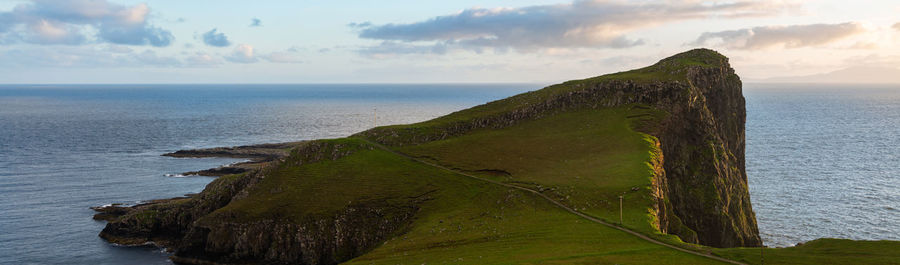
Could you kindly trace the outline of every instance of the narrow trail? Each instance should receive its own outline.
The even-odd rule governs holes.
[[[620,226],[615,225],[575,210],[553,199],[546,195],[534,190],[523,187],[475,176],[467,173],[452,169],[411,156],[391,149],[381,144],[360,138],[360,139],[381,149],[423,164],[455,173],[464,176],[486,182],[506,187],[525,191],[536,195],[552,203],[568,212],[593,222],[607,226],[635,236],[646,241],[672,249],[686,253],[709,258],[718,261],[732,264],[747,265],[747,264],[704,253],[686,249],[659,241],[642,234]]]

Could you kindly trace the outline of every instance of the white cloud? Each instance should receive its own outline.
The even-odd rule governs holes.
[[[777,26],[766,26],[716,32],[705,32],[692,43],[692,45],[715,45],[729,48],[753,50],[773,48],[798,48],[825,45],[857,35],[861,34],[867,31],[860,23],[850,22],[838,24],[820,24]]]
[[[241,63],[254,63],[259,61],[254,52],[254,47],[250,45],[244,44],[237,45],[231,55],[229,55],[224,58],[230,62]]]
[[[644,44],[643,40],[631,38],[627,35],[633,31],[670,22],[714,17],[719,18],[730,18],[754,16],[767,16],[779,13],[795,5],[781,1],[750,1],[746,0],[730,1],[644,1],[634,2],[593,0],[589,1],[580,0],[567,4],[528,6],[520,8],[470,8],[455,14],[435,17],[424,21],[405,24],[374,25],[368,22],[348,24],[352,28],[359,30],[359,38],[382,40],[380,44],[362,49],[362,53],[383,54],[387,47],[393,46],[399,48],[396,53],[420,53],[434,47],[443,46],[449,49],[464,49],[478,51],[486,49],[528,51],[547,48],[626,48]],[[431,51],[444,52],[443,47]]]
[[[302,63],[297,54],[290,52],[286,51],[284,52],[273,52],[265,56],[264,55],[264,59],[270,62],[277,63]]]
[[[151,25],[148,21],[149,7],[145,4],[126,6],[110,3],[105,0],[32,0],[15,6],[11,11],[0,12],[0,33],[4,33],[0,41],[8,43],[21,42],[40,44],[66,44],[73,45],[87,43],[92,37],[97,41],[119,44],[136,45],[168,46],[174,39],[173,35],[167,30]],[[95,36],[88,36],[87,32],[94,32]]]
[[[5,60],[0,60],[0,65],[7,67],[45,67],[52,68],[61,67],[84,68],[123,67],[135,68],[152,67],[180,67],[185,66],[180,60],[172,56],[161,55],[151,50],[147,50],[140,52],[135,52],[129,49],[121,49],[113,47],[64,46],[56,47],[32,46],[28,47],[11,49],[3,51],[0,55]]]
[[[196,53],[186,58],[186,62],[190,65],[195,66],[213,66],[223,64],[222,60],[209,54],[202,52],[196,52]]]
[[[214,56],[203,52],[185,53],[181,56],[176,56],[159,53],[154,50],[147,49],[142,51],[136,51],[125,46],[115,45],[107,46],[59,46],[55,47],[41,46],[31,46],[8,49],[0,52],[0,67],[15,68],[30,67],[53,68],[185,68],[214,67],[224,63],[221,56]]]
[[[282,52],[262,53],[258,53],[253,46],[245,44],[239,44],[230,55],[225,56],[225,60],[236,63],[255,63],[263,60],[274,63],[299,63],[303,62],[299,58],[297,53],[291,49]]]
[[[84,43],[86,39],[81,33],[80,28],[74,26],[42,19],[28,25],[28,29],[33,33],[26,35],[25,40],[31,43],[42,44],[60,44],[75,45]]]
[[[181,61],[174,57],[168,56],[162,56],[151,50],[146,50],[134,55],[135,60],[141,65],[148,66],[159,66],[164,67],[179,66],[183,65]]]

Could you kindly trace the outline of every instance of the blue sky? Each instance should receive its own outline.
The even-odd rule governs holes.
[[[900,67],[900,1],[764,0],[703,1],[699,0],[581,1],[146,1],[107,0],[0,1],[0,83],[347,83],[370,82],[405,83],[455,82],[534,82],[549,83],[615,72],[650,64],[664,57],[694,47],[711,47],[732,58],[733,67],[747,80],[816,74],[851,68],[890,72]]]

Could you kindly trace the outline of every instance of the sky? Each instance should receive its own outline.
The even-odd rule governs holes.
[[[312,0],[286,1],[170,0],[148,1],[114,0],[0,0],[0,83],[446,83],[550,83],[590,77],[649,65],[670,55],[697,47],[712,48],[730,57],[732,66],[745,81],[785,80],[793,76],[821,77],[824,73],[868,72],[878,76],[892,76],[876,82],[900,82],[900,0],[739,0],[719,1],[685,0],[468,1]],[[845,75],[828,80],[835,82],[864,82],[875,80]]]

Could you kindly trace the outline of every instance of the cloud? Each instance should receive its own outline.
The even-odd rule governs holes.
[[[364,47],[357,51],[362,55],[373,58],[386,58],[391,57],[397,54],[446,54],[448,49],[447,45],[443,43],[439,43],[432,45],[419,45],[390,41],[384,41],[377,45]]]
[[[373,25],[371,22],[367,21],[365,22],[357,23],[355,22],[347,24],[348,27],[355,28],[365,28],[372,27]]]
[[[261,21],[260,19],[256,18],[252,18],[251,23],[249,26],[250,27],[260,27],[262,26]]]
[[[269,54],[264,56],[264,59],[270,62],[277,63],[303,63],[295,53],[285,51],[287,52],[273,52]]]
[[[113,45],[108,47],[86,46],[62,46],[56,47],[36,46],[8,49],[0,53],[3,60],[0,60],[0,66],[7,67],[41,67],[54,68],[58,67],[75,68],[108,68],[112,67],[119,68],[138,68],[155,67],[159,68],[178,67],[193,67],[193,64],[185,63],[177,57],[159,54],[152,50],[146,50],[138,52],[126,47]]]
[[[32,34],[19,37],[28,42],[38,44],[55,44],[76,45],[84,43],[86,39],[81,33],[79,28],[69,25],[43,20],[27,25]]]
[[[178,55],[162,53],[155,49],[143,49],[137,50],[132,46],[110,44],[108,45],[61,46],[51,46],[35,45],[6,47],[6,49],[0,50],[0,68],[21,68],[25,67],[56,68],[194,68],[215,67],[225,63],[221,55],[214,55],[203,52],[182,52]],[[288,61],[289,57],[272,58]]]
[[[832,43],[867,31],[861,24],[852,22],[837,24],[820,24],[777,26],[766,26],[716,32],[705,32],[690,45],[706,45],[713,44],[729,48],[755,50],[779,47],[788,48],[796,48],[816,46]]]
[[[347,25],[357,30],[360,38],[384,41],[376,46],[365,48],[360,52],[369,53],[397,43],[415,44],[419,46],[444,46],[448,48],[481,51],[485,49],[512,49],[523,52],[547,48],[625,48],[642,45],[644,41],[627,36],[633,31],[670,22],[713,17],[724,18],[767,16],[778,13],[790,5],[780,2],[742,0],[734,1],[645,1],[633,2],[596,0],[592,1],[580,0],[565,4],[532,6],[517,8],[470,8],[455,14],[435,17],[428,20],[405,24],[394,24],[374,25],[368,22]],[[406,47],[400,50],[419,54],[422,49]]]
[[[202,35],[203,42],[207,45],[217,47],[225,47],[231,44],[226,35],[222,32],[218,32],[215,28],[203,34]]]
[[[191,65],[196,66],[213,66],[222,64],[222,61],[218,58],[206,53],[202,52],[198,52],[186,58],[186,62]]]
[[[160,47],[170,45],[174,38],[170,31],[151,25],[148,21],[149,7],[145,4],[126,6],[110,3],[104,0],[67,0],[63,1],[45,0],[33,0],[17,5],[10,11],[0,12],[0,33],[4,33],[0,41],[8,43],[21,42],[40,44],[57,44],[76,45],[94,41],[131,45],[148,45]],[[87,35],[94,32],[94,36]]]
[[[0,12],[0,33],[4,33],[8,31],[11,26],[13,25],[15,20],[11,14],[7,12]]]
[[[142,52],[137,54],[136,53],[134,57],[140,65],[145,66],[158,66],[162,67],[175,66],[181,66],[181,61],[174,57],[166,56],[161,56],[157,54],[151,50],[146,50]]]
[[[134,51],[134,50],[126,46],[114,45],[109,45],[106,50],[113,53],[130,53]]]
[[[239,44],[230,55],[225,56],[225,60],[236,63],[254,63],[262,61],[262,60],[274,63],[302,63],[298,56],[297,52],[293,51],[290,49],[282,52],[262,53],[257,52],[253,46],[245,44]]]
[[[900,65],[900,55],[887,55],[875,53],[869,55],[859,56],[852,56],[844,59],[842,65],[849,67],[892,67],[897,68],[898,65]]]
[[[241,63],[254,63],[259,61],[259,60],[254,53],[254,47],[250,45],[245,44],[241,44],[236,46],[233,52],[229,55],[224,58],[230,62]]]

